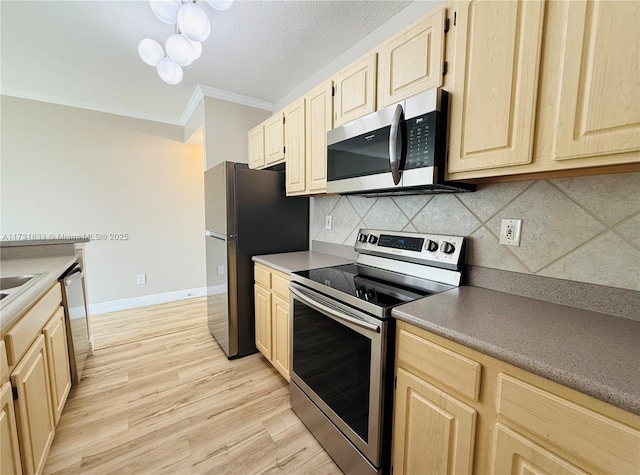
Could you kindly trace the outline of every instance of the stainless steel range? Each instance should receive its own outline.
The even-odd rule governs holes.
[[[394,320],[390,318],[391,309],[395,306],[454,288],[460,285],[465,252],[465,237],[360,229],[355,246],[358,256],[356,263],[293,273],[291,281],[292,345],[291,406],[344,472],[350,474],[388,473],[390,454],[395,329]]]

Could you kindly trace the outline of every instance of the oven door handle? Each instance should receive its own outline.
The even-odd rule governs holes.
[[[398,185],[401,177],[399,168],[400,166],[400,157],[397,156],[397,143],[399,132],[399,127],[403,112],[403,108],[401,104],[398,104],[394,113],[391,124],[389,136],[389,159],[392,176],[395,185]]]
[[[326,314],[333,318],[348,322],[373,332],[380,333],[380,326],[365,322],[341,313],[329,307],[315,301],[305,295],[300,291],[290,286],[289,290],[306,305],[318,311]]]

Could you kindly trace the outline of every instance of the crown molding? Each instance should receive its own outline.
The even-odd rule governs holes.
[[[233,93],[207,86],[199,85],[200,90],[205,97],[214,98],[255,108],[266,110],[272,113],[274,104],[266,101],[251,97]]]
[[[181,125],[186,125],[190,119],[197,109],[201,101],[205,97],[201,89],[202,86],[198,85],[195,89],[182,114],[180,118]]]
[[[175,117],[151,114],[124,108],[105,106],[105,105],[67,99],[49,95],[13,89],[2,88],[0,94],[2,95],[37,101],[71,107],[117,115],[180,126],[184,125],[180,120]]]
[[[274,104],[266,101],[202,85],[197,85],[180,118],[146,113],[124,108],[107,106],[100,104],[74,100],[32,92],[13,89],[1,88],[0,95],[3,95],[82,109],[112,114],[184,127],[197,109],[198,105],[204,97],[209,97],[269,111],[273,111]]]

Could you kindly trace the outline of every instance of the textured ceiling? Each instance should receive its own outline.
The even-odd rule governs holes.
[[[178,123],[198,84],[274,103],[408,5],[410,1],[250,1],[236,0],[230,9],[223,12],[215,11],[201,1],[212,22],[212,34],[204,44],[202,57],[184,70],[184,79],[179,85],[171,86],[161,81],[154,68],[143,63],[137,55],[137,44],[142,38],[150,37],[162,43],[173,31],[173,25],[164,24],[155,18],[146,1],[56,1],[2,0],[0,4],[1,26],[1,93]]]

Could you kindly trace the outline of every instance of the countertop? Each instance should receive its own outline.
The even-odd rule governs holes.
[[[28,274],[40,274],[32,279],[23,286],[13,291],[14,295],[10,295],[0,301],[0,331],[7,329],[21,316],[23,312],[37,300],[60,276],[64,271],[77,261],[77,257],[73,255],[66,256],[8,259],[0,261],[0,275],[3,277]]]
[[[476,287],[464,286],[396,307],[392,311],[392,316],[490,356],[636,414],[640,415],[640,322],[623,318]]]
[[[313,251],[300,251],[294,252],[254,256],[253,261],[260,263],[287,274],[297,271],[352,263],[353,260]]]
[[[90,241],[89,237],[80,237],[56,238],[51,235],[51,238],[43,239],[6,240],[0,240],[0,248],[17,247],[30,246],[53,245],[85,243]],[[30,233],[24,236],[32,236]]]

